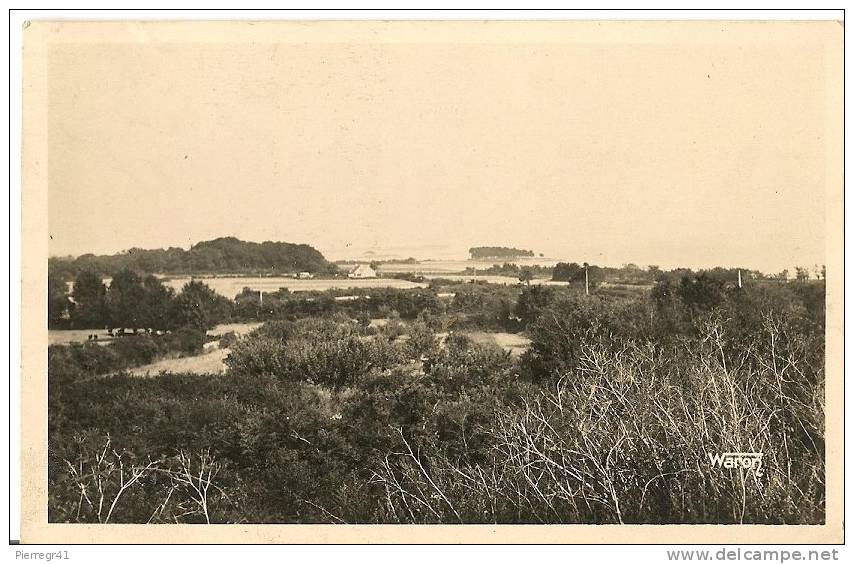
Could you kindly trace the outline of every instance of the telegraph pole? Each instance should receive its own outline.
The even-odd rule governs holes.
[[[585,293],[588,297],[589,295],[589,288],[588,267],[588,263],[584,262],[585,274]]]

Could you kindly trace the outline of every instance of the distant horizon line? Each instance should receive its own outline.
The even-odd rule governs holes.
[[[404,245],[396,245],[389,247],[356,247],[354,251],[361,252],[362,256],[345,256],[341,248],[324,251],[314,244],[268,239],[261,241],[240,238],[234,235],[225,235],[209,239],[199,240],[187,246],[171,245],[151,248],[133,247],[109,253],[101,253],[85,252],[77,255],[70,253],[60,254],[48,252],[48,259],[68,259],[75,260],[85,255],[102,256],[116,256],[128,254],[131,249],[140,249],[145,251],[166,250],[175,247],[187,252],[198,244],[216,240],[232,238],[242,242],[260,244],[267,242],[297,245],[307,245],[320,251],[328,262],[360,262],[369,263],[376,260],[392,263],[397,260],[402,261],[412,258],[420,262],[462,261],[474,263],[511,264],[515,261],[526,262],[558,262],[583,264],[584,261],[592,265],[609,268],[622,268],[628,265],[634,265],[644,270],[648,270],[649,266],[656,266],[663,270],[675,270],[683,268],[694,270],[711,270],[717,268],[756,271],[766,275],[774,275],[780,273],[782,269],[775,272],[744,266],[726,266],[720,263],[713,266],[700,266],[695,264],[655,263],[642,264],[630,261],[619,262],[615,261],[608,261],[597,263],[588,260],[551,256],[534,251],[536,256],[496,257],[474,258],[470,256],[448,256],[444,257],[414,256],[419,253],[404,252],[408,248],[414,251],[419,248],[436,250],[445,247],[450,251],[452,247],[443,244],[415,245],[411,248]],[[817,266],[825,266],[825,262],[811,264],[794,264],[782,267],[791,274],[794,268],[801,267],[810,270]],[[376,251],[376,256],[363,256],[363,254]],[[485,245],[489,246],[511,246],[509,245]],[[383,251],[389,254],[383,256]],[[393,249],[398,252],[390,253]]]

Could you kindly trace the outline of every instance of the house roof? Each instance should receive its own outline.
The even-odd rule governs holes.
[[[373,269],[370,265],[366,264],[358,264],[350,269],[349,272],[353,273],[358,271],[361,270],[368,269],[373,270]]]

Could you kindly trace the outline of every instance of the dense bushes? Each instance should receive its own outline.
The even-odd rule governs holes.
[[[234,331],[229,331],[219,337],[219,347],[222,349],[230,348],[236,344],[239,340],[239,338]]]
[[[506,287],[480,284],[458,284],[448,289],[454,291],[454,296],[448,307],[448,313],[459,315],[455,318],[455,325],[459,328],[475,328],[493,330],[515,331],[521,328],[517,317],[514,311],[515,304],[519,298],[520,289],[510,286]],[[532,289],[526,288],[522,293],[528,293]]]
[[[489,420],[487,460],[481,463],[438,456],[432,459],[428,476],[411,457],[399,457],[397,466],[384,469],[384,483],[402,484],[388,490],[398,517],[420,504],[417,522],[436,522],[727,523],[821,523],[824,517],[823,383],[799,379],[813,369],[797,346],[750,353],[759,370],[749,369],[750,363],[730,364],[720,351],[727,348],[719,323],[709,322],[698,340],[672,350],[628,340],[589,341],[580,345],[573,360],[555,371],[552,383],[525,397],[521,405],[501,405]],[[763,452],[764,475],[709,466],[708,453]],[[769,325],[764,337],[770,341],[779,327]],[[440,499],[415,492],[443,492]],[[775,356],[786,369],[772,367]]]
[[[194,326],[184,326],[170,333],[158,337],[161,351],[166,352],[175,351],[187,356],[195,355],[202,352],[206,338],[206,332]]]
[[[324,291],[291,293],[286,289],[264,294],[262,303],[260,293],[247,288],[235,298],[234,317],[246,320],[269,320],[286,319],[291,320],[339,314],[354,317],[365,315],[370,318],[385,317],[392,311],[397,312],[402,319],[414,319],[423,314],[441,314],[444,308],[433,289],[366,288],[362,289],[336,289]]]
[[[93,271],[81,271],[74,280],[70,298],[64,283],[54,275],[49,290],[49,314],[48,319],[50,328],[103,328],[107,327],[164,330],[169,330],[190,325],[203,331],[230,319],[234,305],[231,300],[217,294],[202,282],[194,280],[186,283],[178,295],[153,275],[142,276],[134,271],[125,269],[115,273],[108,287],[102,280],[101,275]]]
[[[368,337],[361,335],[357,324],[350,322],[339,323],[333,320],[304,320],[290,324],[277,324],[274,329],[264,330],[237,343],[225,362],[233,373],[258,375],[271,374],[289,381],[307,381],[335,388],[343,387],[372,368],[385,369],[400,363],[404,360],[400,349],[381,336]]]
[[[150,363],[162,356],[169,354],[195,355],[201,352],[205,341],[205,333],[193,328],[185,327],[164,335],[140,335],[119,338],[105,344],[101,344],[89,342],[64,345],[51,345],[48,349],[48,372],[52,381],[82,378],[122,371],[129,368]]]
[[[209,517],[216,522],[374,522],[390,520],[377,502],[382,486],[376,481],[385,457],[411,443],[424,455],[424,464],[443,440],[449,446],[441,451],[458,456],[480,449],[485,435],[473,426],[475,421],[488,421],[501,388],[494,384],[501,375],[483,372],[479,347],[460,340],[447,355],[437,354],[430,369],[438,376],[426,376],[416,364],[402,365],[386,370],[369,367],[335,392],[325,385],[258,373],[206,377],[169,375],[145,379],[110,377],[93,382],[82,381],[51,394],[50,444],[53,462],[50,472],[51,521],[98,521],[96,513],[81,506],[77,476],[70,475],[64,461],[91,460],[91,452],[107,440],[106,434],[88,436],[82,441],[82,430],[96,427],[110,433],[111,449],[145,467],[150,459],[172,472],[180,454],[206,452],[220,469],[214,484],[226,494],[210,505]],[[167,498],[172,482],[158,478],[160,469],[144,471],[139,483],[119,502],[110,522],[144,522]],[[450,372],[479,378],[468,383],[443,377]],[[503,353],[488,352],[485,356],[506,363]],[[198,522],[199,512],[178,519],[182,522]]]
[[[393,319],[379,328],[343,315],[314,319],[270,321],[233,344],[227,375],[164,375],[147,379],[116,377],[57,382],[53,372],[71,364],[79,374],[94,373],[113,362],[108,352],[88,353],[96,344],[52,350],[49,430],[52,461],[49,472],[50,521],[105,521],[79,494],[93,473],[113,477],[118,458],[139,472],[139,481],[120,498],[109,522],[153,522],[341,523],[822,523],[824,518],[824,335],[823,283],[752,283],[741,289],[712,281],[664,281],[652,292],[616,297],[584,296],[576,289],[528,287],[507,303],[511,290],[492,288],[459,291],[447,308],[432,315],[421,309],[416,320]],[[496,346],[476,343],[458,328],[481,309],[503,311],[506,304],[526,325],[532,346],[519,360]],[[709,453],[763,452],[763,474],[711,466]],[[203,464],[214,469],[210,500],[197,500],[180,480]],[[111,455],[100,460],[92,454],[108,440]],[[130,357],[148,355],[144,339]]]

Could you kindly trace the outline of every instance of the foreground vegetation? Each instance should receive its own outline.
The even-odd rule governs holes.
[[[231,344],[226,375],[169,374],[143,379],[113,373],[136,362],[131,351],[112,351],[119,358],[107,368],[89,361],[98,345],[51,348],[49,403],[49,517],[52,522],[423,523],[821,523],[824,519],[824,282],[751,281],[742,288],[711,276],[692,274],[679,279],[662,277],[651,291],[615,292],[604,287],[588,297],[579,287],[508,286],[437,283],[425,290],[369,290],[356,299],[336,300],[336,294],[264,296],[263,304],[249,291],[231,307],[230,317],[265,319],[263,327]],[[463,329],[522,331],[531,339],[530,349],[517,360],[495,345],[474,342],[462,334]],[[764,473],[710,466],[708,453],[762,452]],[[379,328],[369,322],[380,316],[390,320]]]

